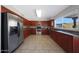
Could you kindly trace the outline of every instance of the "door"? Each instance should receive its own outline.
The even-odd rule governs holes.
[[[18,41],[18,45],[20,45],[23,41],[23,25],[19,20],[18,25],[18,39],[19,37]]]
[[[13,51],[17,48],[18,44],[18,38],[19,40],[18,35],[18,22],[16,17],[14,16],[16,15],[10,14],[8,13],[7,17],[8,16],[7,20],[8,22],[8,52],[12,52]]]
[[[7,18],[7,13],[1,13],[1,52],[4,53],[4,52],[7,53],[8,51],[8,31]]]

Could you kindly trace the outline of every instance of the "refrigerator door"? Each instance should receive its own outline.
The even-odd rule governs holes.
[[[8,51],[8,26],[7,23],[8,25],[7,20],[7,13],[1,13],[1,52],[3,53],[7,53]]]
[[[23,41],[23,25],[20,21],[18,24],[18,32],[19,30],[18,34],[19,40],[18,41],[18,45],[20,45]]]
[[[17,48],[18,44],[18,38],[19,40],[18,35],[18,23],[17,18],[13,15],[8,13],[8,21],[7,19],[8,23],[8,52],[11,52]]]
[[[23,26],[21,22],[19,20],[21,19],[19,17],[10,13],[1,13],[1,25],[2,23],[1,28],[1,52],[4,53],[5,53],[9,52],[7,53],[12,52],[22,43],[23,39],[23,31],[22,26]]]

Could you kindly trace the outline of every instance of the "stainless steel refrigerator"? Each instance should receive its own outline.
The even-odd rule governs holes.
[[[1,28],[1,52],[4,53],[9,53],[15,51],[20,45],[23,41],[23,25],[21,21],[21,18],[13,14],[9,13],[1,13],[1,25],[2,23]]]

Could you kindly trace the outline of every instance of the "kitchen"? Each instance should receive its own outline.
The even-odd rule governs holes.
[[[79,33],[79,30],[73,30],[76,28],[72,29],[74,28],[71,29],[67,28],[68,29],[59,28],[55,28],[56,25],[55,20],[57,18],[63,16],[62,18],[63,20],[63,17],[67,17],[66,18],[70,17],[70,18],[78,16],[79,18],[79,6],[63,6],[65,5],[61,6],[62,5],[54,6],[37,6],[38,7],[40,8],[36,9],[36,6],[32,6],[28,6],[27,4],[27,8],[26,7],[25,9],[26,5],[22,6],[12,6],[14,7],[13,10],[11,5],[3,5],[5,6],[1,6],[1,23],[4,25],[1,25],[1,36],[2,34],[1,38],[1,42],[4,42],[0,44],[2,45],[1,46],[2,52],[9,53],[16,51],[17,51],[16,53],[20,53],[21,50],[18,49],[20,46],[20,49],[22,49],[23,42],[26,41],[28,42],[23,44],[26,44],[28,45],[26,45],[24,46],[30,45],[26,43],[28,43],[30,41],[29,36],[32,38],[34,39],[32,40],[36,39],[37,40],[40,41],[40,37],[41,39],[44,38],[46,39],[46,40],[50,40],[51,43],[53,39],[54,43],[55,41],[55,44],[57,47],[53,47],[54,44],[49,45],[53,48],[52,49],[51,51],[47,51],[48,50],[45,51],[41,49],[40,51],[39,50],[38,48],[37,48],[38,50],[39,51],[35,51],[35,50],[32,51],[31,50],[24,53],[27,53],[29,51],[30,53],[30,51],[32,52],[34,51],[37,52],[37,53],[41,52],[45,52],[43,53],[47,52],[54,53],[52,52],[56,53],[57,50],[57,53],[67,53],[65,52],[70,53],[74,53],[74,52],[78,53],[79,51],[79,40],[78,40],[79,38],[77,33]],[[52,7],[53,12],[52,10],[51,12],[47,14],[45,13],[43,17],[44,19],[41,18],[40,19],[41,15],[40,17],[41,12],[40,10],[42,7],[43,12],[46,8],[46,12],[47,12],[51,10],[51,8]],[[34,15],[33,12],[31,16],[28,16],[31,14],[32,11],[31,10],[35,10],[33,8],[35,8],[40,14],[37,16],[39,17],[33,16]],[[12,34],[12,36],[14,32],[15,35],[15,32],[17,37],[16,39],[14,35],[12,39],[12,40],[15,39],[14,43],[13,41],[9,41],[11,40],[9,35],[8,32],[10,33],[10,35]],[[33,48],[35,49],[34,47],[37,47],[39,47],[40,43],[35,45],[32,44],[34,44],[38,42],[32,43],[34,42],[30,42],[31,44],[29,44],[34,46]],[[45,21],[44,18],[45,19],[44,17],[48,16],[49,14],[52,16],[47,17]],[[25,17],[22,13],[26,12],[25,16],[26,14],[27,16]],[[10,19],[12,20],[12,22],[10,21],[11,22],[7,21],[8,20],[6,19]],[[10,28],[9,30],[9,27],[8,26],[10,26],[15,26],[11,28],[11,27]],[[35,35],[33,36],[37,37],[35,38],[32,37],[31,35]],[[54,50],[53,52],[52,50],[55,48],[56,48],[56,51]],[[13,20],[11,19],[16,19],[18,21]],[[59,26],[59,27],[63,26],[63,24]],[[42,40],[41,43],[41,44],[46,43],[44,42],[42,43]],[[28,8],[29,8],[32,8],[29,10]],[[57,8],[55,9],[53,10],[53,8]],[[17,10],[19,9],[19,11],[15,11]],[[28,10],[29,12],[30,10],[30,14],[29,14]],[[6,25],[8,22],[8,25],[7,27],[7,25]],[[43,35],[46,37],[42,37]],[[33,11],[36,13],[38,12]],[[57,10],[58,8],[59,10],[59,11]],[[11,31],[12,29],[14,31]],[[11,33],[9,31],[13,32]],[[5,32],[7,33],[2,33]],[[48,39],[45,38],[50,38]],[[49,41],[48,43],[50,44]],[[19,50],[19,52],[18,51],[16,50]],[[7,16],[8,14],[8,18]],[[53,19],[52,17],[53,15]],[[6,20],[4,20],[5,18]],[[30,47],[32,47],[31,45]],[[15,8],[17,9],[14,9]],[[54,13],[51,13],[52,12]],[[29,18],[26,18],[27,17]],[[50,17],[52,18],[49,18]],[[36,38],[39,38],[37,39]]]

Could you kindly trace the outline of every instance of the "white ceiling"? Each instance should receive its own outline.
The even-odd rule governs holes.
[[[63,10],[69,6],[67,5],[11,5],[9,6],[15,8],[15,10],[16,10],[22,14],[22,16],[23,16],[29,20],[32,20],[40,21],[44,20],[42,21],[49,20],[51,18],[52,18],[62,11]],[[37,9],[41,9],[42,11],[42,17],[40,18],[37,17],[35,11]]]

